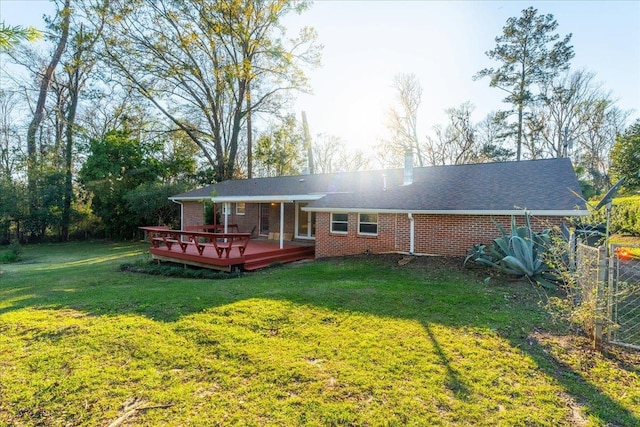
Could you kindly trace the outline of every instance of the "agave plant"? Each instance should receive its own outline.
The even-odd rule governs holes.
[[[504,273],[527,278],[545,287],[555,287],[553,283],[554,276],[551,272],[549,267],[542,259],[542,255],[550,243],[551,239],[549,229],[541,232],[533,232],[531,228],[529,213],[525,211],[525,225],[518,227],[514,215],[511,219],[511,230],[509,234],[499,222],[493,221],[503,236],[493,240],[492,246],[477,244],[469,249],[465,263],[470,260],[492,267]]]

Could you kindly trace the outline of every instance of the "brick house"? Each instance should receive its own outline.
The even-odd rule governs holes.
[[[475,243],[489,243],[500,234],[492,221],[496,220],[508,227],[513,214],[523,219],[525,210],[531,214],[533,227],[541,229],[560,224],[568,217],[588,215],[585,203],[575,194],[582,194],[569,158],[414,168],[409,156],[403,169],[399,169],[230,180],[171,197],[173,201],[181,204],[182,228],[212,222],[204,218],[204,206],[206,202],[212,203],[221,216],[220,223],[237,224],[241,230],[259,236],[280,240],[314,240],[316,257],[387,252],[434,255],[461,256]]]

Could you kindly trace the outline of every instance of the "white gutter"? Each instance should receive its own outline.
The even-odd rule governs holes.
[[[312,201],[320,199],[327,194],[302,194],[300,195],[275,195],[253,196],[216,196],[196,197],[168,198],[174,202],[183,201],[200,201],[209,200],[217,203],[232,202],[245,202],[249,203],[256,202],[266,202],[281,203],[301,201]]]
[[[417,214],[448,215],[485,215],[489,216],[506,215],[517,215],[524,216],[527,211],[530,215],[539,216],[589,216],[588,210],[527,210],[523,209],[513,210],[494,210],[490,211],[484,210],[422,210],[390,209],[362,208],[353,207],[353,208],[346,207],[332,208],[316,208],[307,206],[302,208],[303,211],[314,212],[337,213],[357,212],[360,213],[374,213]]]
[[[409,252],[412,256],[414,253],[415,231],[415,221],[413,217],[412,213],[408,213],[408,218],[410,222],[410,245]]]

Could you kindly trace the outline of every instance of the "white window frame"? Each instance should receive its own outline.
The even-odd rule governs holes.
[[[243,216],[245,215],[246,209],[246,203],[244,202],[236,202],[236,215]],[[240,209],[240,205],[242,205],[242,209]]]
[[[376,213],[358,213],[358,234],[360,235],[371,236],[377,236],[378,234],[379,219],[379,215]],[[361,230],[361,226],[362,224],[369,225],[375,225],[376,229],[375,233],[369,232],[362,232]],[[375,215],[375,222],[367,221],[362,221],[362,215]]]
[[[348,234],[348,219],[349,221],[348,215],[350,214],[343,212],[332,212],[330,215],[330,232],[336,234]],[[345,231],[339,230],[334,230],[334,224],[345,224],[347,229]],[[346,220],[342,221],[342,220],[338,221],[334,220],[334,215],[346,215]]]

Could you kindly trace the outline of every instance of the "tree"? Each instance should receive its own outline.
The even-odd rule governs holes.
[[[559,35],[554,33],[558,26],[557,22],[551,14],[539,15],[537,9],[530,7],[522,11],[521,18],[509,18],[501,35],[495,38],[497,46],[485,54],[490,58],[502,64],[496,68],[486,68],[475,74],[474,79],[490,77],[490,86],[500,88],[508,94],[504,101],[514,106],[517,114],[516,131],[516,159],[521,160],[524,131],[525,110],[536,100],[532,91],[533,85],[550,81],[561,71],[568,69],[570,62],[574,55],[573,48],[570,44],[571,34],[567,35],[561,40]]]
[[[282,106],[292,92],[307,88],[302,66],[317,64],[318,56],[314,31],[304,28],[296,39],[287,42],[281,20],[289,13],[302,11],[309,6],[307,2],[292,2],[284,0],[241,0],[218,2],[199,0],[187,0],[180,2],[169,0],[119,0],[110,3],[111,13],[118,17],[109,28],[105,38],[105,58],[133,87],[197,144],[210,166],[216,170],[218,180],[235,177],[240,137],[247,115],[251,112],[275,112]]]
[[[529,149],[532,157],[571,157],[575,166],[580,166],[584,179],[588,180],[595,191],[603,191],[611,184],[608,179],[609,155],[617,134],[621,132],[630,114],[617,108],[609,93],[603,90],[600,84],[594,82],[595,74],[581,70],[564,74],[540,86],[539,102],[534,107],[526,122],[532,130]]]
[[[125,237],[133,235],[140,224],[137,220],[136,215],[132,215],[125,197],[127,193],[131,192],[141,185],[156,181],[161,173],[159,163],[151,158],[149,154],[154,148],[144,144],[138,139],[132,137],[129,130],[113,131],[108,133],[104,139],[90,141],[90,154],[79,173],[82,184],[93,193],[92,206],[94,213],[102,219],[107,235],[114,237]]]
[[[72,202],[74,197],[73,190],[73,181],[74,171],[73,166],[76,130],[76,118],[81,95],[94,67],[98,60],[95,50],[95,47],[99,40],[101,32],[104,26],[106,17],[104,9],[99,7],[91,7],[86,12],[92,14],[97,25],[89,29],[80,16],[71,30],[71,34],[68,48],[69,54],[67,58],[62,58],[64,73],[64,79],[61,84],[68,100],[64,109],[64,172],[65,178],[64,182],[63,205],[61,224],[61,240],[68,241],[71,218]]]
[[[282,124],[269,132],[261,136],[257,141],[254,156],[257,164],[256,167],[259,176],[283,176],[300,174],[302,169],[303,159],[304,136],[302,131],[297,124],[294,116],[291,115],[284,118]]]
[[[624,134],[618,136],[611,152],[611,166],[610,170],[613,183],[622,178],[625,178],[624,188],[631,190],[640,189],[640,119],[628,128]]]
[[[36,134],[42,121],[48,92],[52,81],[55,70],[65,50],[69,32],[69,26],[71,15],[70,0],[65,0],[63,7],[57,14],[61,21],[59,26],[60,34],[57,40],[56,48],[49,63],[44,71],[40,80],[38,101],[33,111],[33,117],[29,125],[27,132],[27,148],[28,154],[27,165],[29,204],[31,213],[35,213],[39,208],[36,203],[37,197],[37,171]],[[33,224],[32,228],[34,232],[39,228],[39,224]]]
[[[431,165],[464,164],[487,161],[486,156],[491,154],[497,148],[484,147],[478,139],[478,134],[476,125],[472,121],[470,117],[475,107],[468,101],[455,108],[450,108],[445,110],[448,120],[447,126],[437,125],[432,128],[436,136],[428,136],[424,150],[427,163]],[[484,148],[484,157],[480,156]]]
[[[515,152],[503,146],[503,142],[505,138],[505,131],[506,127],[504,123],[504,114],[493,112],[488,114],[485,118],[476,125],[476,137],[480,147],[478,158],[478,162],[482,163],[489,162],[502,162],[511,160],[515,156]]]
[[[415,74],[399,74],[394,77],[393,86],[396,93],[396,105],[391,107],[388,112],[387,127],[390,133],[390,139],[382,141],[378,148],[378,156],[388,161],[390,157],[394,159],[393,164],[403,164],[405,152],[409,151],[413,152],[416,156],[419,166],[423,166],[423,156],[419,142],[417,127],[417,114],[421,103],[422,89],[420,82]]]
[[[351,150],[342,139],[333,135],[321,134],[316,138],[313,150],[313,154],[315,169],[316,173],[328,173],[352,171],[365,170],[369,167],[369,161],[365,153],[360,150]]]
[[[23,40],[28,41],[37,41],[42,37],[41,33],[34,27],[12,26],[6,25],[3,20],[0,24],[0,51],[8,51],[14,49],[19,42]]]

